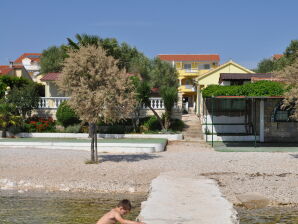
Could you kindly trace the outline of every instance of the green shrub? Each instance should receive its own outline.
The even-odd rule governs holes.
[[[80,133],[81,129],[81,125],[79,124],[74,124],[76,125],[71,125],[65,128],[64,132],[69,133]]]
[[[161,130],[161,126],[156,116],[151,116],[148,121],[147,120],[144,124],[144,128],[145,127],[150,131],[152,131]]]
[[[108,134],[122,134],[129,133],[133,131],[133,127],[132,126],[120,125],[116,124],[116,125],[103,126],[99,126],[98,131],[99,133]]]
[[[56,115],[58,122],[66,128],[67,127],[71,125],[77,124],[80,123],[80,119],[79,118],[76,114],[74,110],[67,105],[66,101],[62,103],[61,103],[59,107],[58,108]]]
[[[171,119],[170,129],[174,131],[182,131],[185,126],[184,122],[182,120],[178,119],[173,119],[172,121]]]
[[[229,86],[211,85],[206,88],[202,91],[203,97],[222,96],[283,96],[285,92],[285,88],[283,84],[278,82],[266,81],[257,81],[259,82],[252,83],[248,83],[243,85],[237,86]]]

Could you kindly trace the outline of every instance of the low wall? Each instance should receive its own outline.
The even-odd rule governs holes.
[[[100,138],[161,138],[166,139],[171,141],[178,140],[182,140],[184,135],[180,134],[98,134],[99,139]],[[26,138],[34,137],[37,138],[41,137],[44,138],[88,138],[88,134],[86,133],[20,133],[16,135],[17,137]]]
[[[239,136],[231,136],[233,135],[227,136],[221,136],[213,135],[213,141],[226,142],[232,141],[235,142],[250,142],[255,141],[255,136],[251,135]],[[212,140],[212,135],[207,135],[207,141],[211,142]],[[256,136],[256,140],[259,141],[259,136]],[[206,136],[204,136],[204,139],[206,139]]]
[[[281,100],[279,99],[267,99],[264,103],[264,138],[265,142],[298,142],[298,122],[288,121],[290,122],[275,122],[273,118],[274,114],[274,109]]]

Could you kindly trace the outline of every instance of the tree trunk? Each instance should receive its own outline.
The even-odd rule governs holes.
[[[95,124],[91,123],[89,125],[89,134],[91,137],[91,162],[95,162],[94,151],[94,130],[93,125]]]
[[[165,112],[165,129],[168,130],[170,126],[170,113],[169,112]]]
[[[97,142],[97,126],[95,123],[94,127],[94,131],[95,145],[95,162],[98,163],[98,157]]]
[[[152,105],[148,105],[149,108],[154,114],[157,118],[162,128],[163,131],[165,128],[163,124],[162,120],[158,114],[151,106]]]

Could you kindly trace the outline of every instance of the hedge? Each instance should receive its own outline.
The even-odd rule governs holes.
[[[243,85],[235,86],[229,86],[211,85],[205,88],[202,92],[202,94],[204,98],[208,97],[217,96],[283,96],[286,90],[283,84],[278,82],[268,81],[257,81],[259,82],[252,83],[248,83]]]

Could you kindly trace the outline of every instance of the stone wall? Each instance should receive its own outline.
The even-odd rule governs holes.
[[[265,121],[264,138],[265,142],[298,142],[298,122],[274,122],[273,118],[275,105],[276,106],[281,100],[282,99],[266,99],[265,102],[264,107],[265,105],[264,114],[264,123]]]

